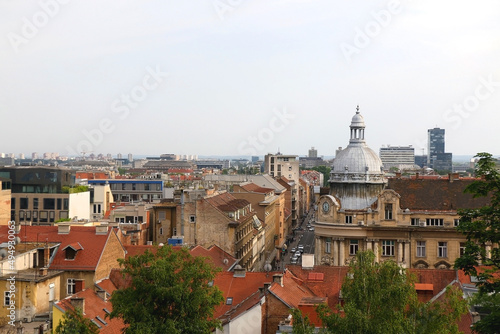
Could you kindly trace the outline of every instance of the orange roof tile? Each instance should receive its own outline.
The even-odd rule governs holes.
[[[312,297],[316,296],[308,287],[302,284],[299,284],[299,280],[289,271],[287,269],[283,275],[283,287],[279,283],[273,282],[269,290],[273,294],[287,305],[292,308],[298,308],[299,304],[303,298]]]
[[[125,326],[124,322],[119,318],[110,319],[106,317],[107,313],[105,309],[110,312],[112,311],[112,303],[108,300],[104,300],[100,297],[91,289],[86,289],[62,300],[56,303],[56,306],[65,312],[69,310],[75,310],[71,302],[71,298],[77,297],[78,298],[84,298],[85,303],[84,310],[84,317],[92,320],[100,326],[100,333],[107,334],[121,334],[122,330]]]
[[[113,232],[109,227],[106,234],[96,234],[96,227],[92,226],[70,226],[70,232],[66,234],[58,234],[58,226],[28,226],[22,225],[19,235],[21,242],[40,242],[61,243],[48,269],[66,270],[94,271],[98,264],[108,239]],[[73,260],[66,260],[64,249],[69,246],[75,248],[78,242],[82,248],[78,252]],[[8,234],[8,226],[0,226],[0,240],[7,240]],[[122,255],[125,256],[125,251]]]
[[[262,193],[266,194],[274,191],[274,189],[270,188],[261,187],[253,183],[249,183],[245,184],[242,184],[241,187],[242,188],[247,191],[251,192],[255,192]]]
[[[224,303],[216,308],[214,315],[214,317],[218,318],[222,316],[236,305],[238,305],[255,293],[266,283],[271,283],[273,278],[273,274],[277,274],[279,272],[271,272],[267,273],[263,272],[246,272],[245,277],[234,277],[234,272],[220,272],[214,280],[214,285],[218,287],[223,293],[224,301],[226,301],[228,297],[232,297],[232,305],[227,305]]]
[[[198,245],[190,250],[191,255],[196,256],[200,256],[209,257],[212,261],[214,265],[221,268],[226,271],[234,265],[238,260],[232,256],[216,245],[213,245],[207,249],[200,245]]]
[[[425,283],[415,283],[414,285],[416,290],[427,291],[433,291],[434,287],[433,288],[433,284]]]
[[[191,255],[196,256],[201,256],[210,258],[211,262],[216,266],[221,268],[224,270],[228,270],[237,260],[233,257],[224,251],[219,247],[213,244],[208,250],[202,246],[198,245],[190,250]],[[125,245],[126,253],[127,251],[126,258],[133,256],[142,255],[147,250],[156,253],[158,247],[151,245]],[[182,246],[174,246],[173,249],[180,249]],[[227,260],[227,264],[226,261],[223,260]]]
[[[116,289],[117,291],[117,287],[110,278],[107,278],[95,283],[96,286],[100,289],[105,291],[109,294],[111,295]]]

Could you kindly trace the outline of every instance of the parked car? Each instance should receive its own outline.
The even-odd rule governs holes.
[[[304,245],[298,245],[298,246],[297,250],[301,252],[302,254],[304,251]]]
[[[291,259],[291,264],[297,264],[298,262],[298,257],[297,257],[294,255]]]
[[[314,227],[310,227],[309,230],[310,231],[314,231]]]
[[[300,251],[296,251],[294,256],[298,257],[297,258],[301,256],[301,252]]]
[[[295,247],[291,249],[291,253],[295,253],[296,252],[296,248]]]

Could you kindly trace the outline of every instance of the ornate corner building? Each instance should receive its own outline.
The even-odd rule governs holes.
[[[450,269],[465,247],[465,237],[454,229],[459,223],[458,209],[479,207],[488,204],[487,198],[473,198],[462,190],[475,179],[469,178],[459,178],[457,174],[450,174],[446,177],[416,175],[408,177],[385,178],[381,160],[373,150],[368,147],[365,141],[365,123],[358,107],[350,126],[350,138],[348,147],[336,153],[330,176],[330,193],[319,198],[315,226],[315,263],[322,265],[343,266],[348,264],[359,250],[373,250],[378,261],[392,259],[404,267],[409,268]]]

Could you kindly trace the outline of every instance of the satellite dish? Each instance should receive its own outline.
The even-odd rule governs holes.
[[[163,243],[159,243],[159,247],[163,247],[165,245]]]
[[[225,259],[224,257],[223,262],[226,266],[228,263],[228,259],[226,258]]]
[[[7,250],[5,249],[1,249],[0,252],[0,257],[2,260],[7,257]]]
[[[21,240],[20,237],[16,237],[15,239],[15,243],[16,245],[20,244]]]
[[[266,263],[264,267],[264,269],[267,273],[268,272],[272,270],[272,268],[271,264],[267,263]]]

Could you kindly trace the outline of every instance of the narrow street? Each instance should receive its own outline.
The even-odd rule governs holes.
[[[301,219],[300,225],[295,229],[290,237],[294,238],[292,242],[288,246],[287,250],[283,259],[284,259],[285,266],[292,264],[291,259],[294,254],[293,250],[297,251],[299,246],[299,245],[303,246],[303,254],[314,254],[314,231],[309,231],[308,227],[309,223],[314,217],[314,206],[310,208],[310,209],[305,217]],[[301,264],[302,256],[300,256],[295,264],[299,265]],[[278,269],[283,269],[280,264],[280,268]]]

